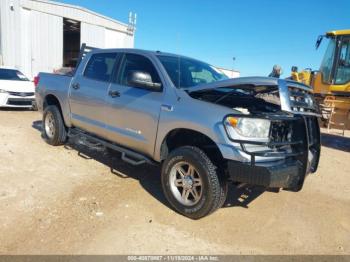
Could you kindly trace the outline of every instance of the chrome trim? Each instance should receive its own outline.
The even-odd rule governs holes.
[[[24,97],[34,96],[34,92],[18,92],[8,91],[9,94],[13,96]]]
[[[280,96],[281,106],[281,110],[287,112],[294,113],[291,108],[290,97],[290,95],[287,84],[285,80],[279,79],[278,81],[278,85]]]
[[[173,106],[164,104],[161,105],[161,110],[170,112],[173,111],[174,107],[173,109]]]
[[[280,96],[281,106],[281,110],[290,113],[297,115],[312,116],[320,117],[321,116],[317,111],[317,106],[312,103],[315,103],[314,99],[311,99],[310,109],[316,111],[314,112],[305,112],[301,111],[293,110],[293,106],[297,107],[293,101],[291,101],[291,94],[289,89],[292,88],[299,89],[301,93],[302,91],[306,92],[303,98],[308,97],[313,97],[312,90],[312,89],[307,86],[306,85],[295,82],[283,80],[284,79],[279,79],[278,81],[278,85]]]

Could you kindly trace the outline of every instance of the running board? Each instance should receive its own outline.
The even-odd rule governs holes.
[[[132,165],[137,166],[143,164],[155,164],[155,162],[149,158],[141,154],[125,148],[116,144],[97,137],[84,131],[77,128],[70,128],[68,134],[69,137],[74,137],[81,136],[87,138],[87,139],[98,143],[113,150],[117,151],[121,153],[121,159],[126,162]]]

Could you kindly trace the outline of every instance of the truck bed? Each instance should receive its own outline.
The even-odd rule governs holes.
[[[66,124],[70,123],[69,118],[69,98],[68,100],[69,93],[69,89],[73,76],[53,74],[51,73],[39,73],[38,78],[39,76],[39,83],[36,88],[35,93],[36,101],[38,106],[38,110],[41,111],[43,110],[43,101],[45,96],[52,95],[58,99],[62,107],[62,111],[64,119],[66,120]]]

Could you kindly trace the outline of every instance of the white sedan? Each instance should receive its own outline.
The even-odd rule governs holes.
[[[35,88],[34,83],[24,76],[20,71],[16,69],[6,68],[0,68],[0,107],[32,108],[35,107],[34,103],[35,99],[35,94],[34,96]]]

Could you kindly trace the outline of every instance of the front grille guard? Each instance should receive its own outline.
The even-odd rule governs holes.
[[[267,119],[271,121],[271,125],[269,135],[269,141],[267,142],[249,140],[235,139],[229,138],[232,142],[239,143],[242,151],[251,157],[251,165],[255,165],[255,161],[256,157],[296,157],[304,155],[307,155],[308,142],[307,133],[307,126],[304,117],[300,116],[268,115],[258,115],[260,116],[252,115],[246,115],[243,117],[254,118],[258,118]],[[273,124],[283,122],[287,122],[292,123],[298,121],[303,123],[303,125],[299,127],[301,130],[302,137],[295,138],[288,141],[271,141],[272,137],[272,129]],[[257,151],[249,151],[246,147],[247,144],[261,146],[265,146],[272,149],[267,150]],[[293,149],[292,152],[288,152],[284,149],[280,148],[285,146],[289,146]],[[239,117],[243,116],[234,114],[228,116]]]
[[[298,191],[302,188],[306,175],[310,172],[316,172],[320,156],[320,132],[317,118],[321,116],[319,112],[319,108],[314,99],[311,90],[308,86],[294,82],[279,79],[278,84],[281,110],[287,114],[250,115],[244,115],[244,117],[263,118],[271,120],[271,123],[278,122],[288,122],[293,123],[294,120],[297,125],[293,125],[293,132],[296,131],[297,135],[292,137],[286,141],[271,141],[271,127],[269,135],[269,142],[235,139],[230,139],[232,142],[239,143],[242,151],[251,157],[250,163],[253,167],[256,163],[256,157],[281,157],[285,159],[292,158],[297,161],[299,168],[299,179],[297,185],[289,190]],[[265,146],[272,149],[259,151],[247,151],[246,144]],[[314,155],[312,162],[309,162],[309,154],[311,151]],[[302,97],[302,99],[291,99],[294,97]],[[231,116],[242,117],[242,115],[233,115]],[[282,147],[288,147],[289,151]]]
[[[278,85],[281,108],[286,114],[272,114],[250,115],[244,115],[244,117],[259,118],[264,118],[270,120],[272,123],[279,122],[300,121],[300,127],[296,127],[299,129],[299,138],[288,141],[276,142],[271,140],[271,129],[269,136],[269,142],[265,142],[246,140],[230,139],[232,142],[239,143],[243,152],[251,156],[251,164],[254,165],[256,157],[295,157],[303,160],[307,159],[308,149],[314,146],[319,147],[319,138],[317,138],[314,143],[309,125],[308,119],[314,118],[315,119],[310,121],[317,121],[316,117],[320,117],[318,107],[314,99],[310,87],[300,83],[282,79],[278,79]],[[261,151],[249,151],[246,146],[247,144],[265,146],[272,149]],[[293,149],[292,152],[288,152],[284,149],[280,148],[289,146]],[[237,115],[233,114],[234,117],[242,117],[242,115]],[[315,137],[319,137],[319,132],[318,132]]]
[[[303,116],[298,116],[296,115],[292,117],[276,116],[264,117],[272,122],[281,122],[289,121],[293,123],[292,130],[297,134],[293,134],[290,140],[281,142],[275,142],[273,141],[265,142],[246,140],[231,139],[232,142],[239,143],[243,152],[244,152],[251,157],[250,165],[255,167],[256,163],[255,159],[257,156],[266,157],[282,157],[287,161],[294,159],[298,165],[299,171],[299,178],[295,187],[287,189],[293,191],[298,191],[302,188],[306,175],[311,172],[312,173],[316,172],[318,166],[320,155],[320,135],[317,117]],[[248,151],[246,147],[247,144],[260,145],[273,148],[269,150],[257,151],[256,152]],[[291,152],[287,152],[278,148],[281,146],[290,146]],[[309,156],[310,151],[315,156],[311,162]],[[268,138],[271,139],[271,132]]]

